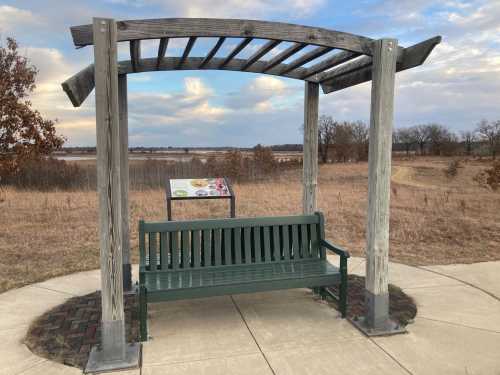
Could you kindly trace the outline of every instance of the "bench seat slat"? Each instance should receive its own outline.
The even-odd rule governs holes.
[[[253,240],[252,242],[254,246],[254,263],[258,264],[262,262],[261,240],[261,228],[259,227],[254,227],[252,231],[253,231]]]
[[[309,242],[307,225],[301,225],[300,228],[301,233],[300,235],[301,239],[301,243],[302,257],[305,258],[309,258],[310,256]]]
[[[149,233],[149,262],[150,270],[156,270],[157,268],[157,233]]]
[[[281,248],[279,230],[279,226],[272,226],[273,244],[271,250],[272,250],[272,254],[271,254],[273,261],[279,261],[282,259],[281,256]]]
[[[293,224],[292,229],[292,247],[293,259],[297,260],[301,258],[300,253],[299,237],[298,230],[298,226]]]
[[[180,270],[176,272],[154,272],[146,273],[145,278],[145,285],[149,293],[162,292],[181,289],[198,288],[204,288],[223,285],[260,282],[277,280],[298,279],[306,280],[310,278],[319,277],[331,277],[335,280],[340,274],[339,269],[325,260],[317,259],[299,262],[293,261],[289,262],[269,263],[264,263],[257,265],[245,265],[229,267],[211,268],[184,270]]]
[[[169,259],[168,254],[169,254],[168,241],[168,233],[162,232],[160,232],[160,257],[161,269],[164,270],[168,270],[169,263]]]
[[[183,268],[187,268],[189,267],[190,259],[190,249],[189,232],[185,230],[181,232],[181,242],[182,262],[182,266]]]
[[[283,226],[282,226],[283,246],[283,256],[284,260],[290,260],[291,258],[291,250],[289,238],[290,227],[285,225]]]
[[[174,270],[179,268],[179,255],[180,251],[179,246],[179,236],[178,238],[179,233],[177,232],[172,232],[171,234],[170,232],[171,247],[172,255],[171,253],[172,263],[172,269],[175,269]]]
[[[214,229],[213,232],[213,237],[214,247],[213,251],[214,255],[215,261],[214,263],[216,267],[222,264],[221,255],[221,229]]]
[[[243,263],[242,262],[242,258],[241,239],[241,228],[235,228],[233,229],[234,239],[234,246],[235,258],[234,263],[238,265]]]
[[[231,228],[227,228],[223,230],[224,240],[224,264],[227,265],[231,265],[232,263],[232,255],[231,234]]]
[[[192,232],[192,245],[193,263],[193,267],[200,267],[201,261],[201,251],[202,253],[201,244],[201,232],[197,230]]]
[[[182,221],[152,222],[144,222],[143,226],[145,232],[177,231],[182,230],[216,229],[244,227],[252,227],[256,225],[262,226],[283,225],[291,225],[310,224],[317,223],[318,219],[315,215],[303,215],[299,216],[268,217],[262,218],[242,218],[214,219],[204,220]]]
[[[245,264],[249,264],[252,263],[252,259],[251,240],[251,228],[246,226],[243,230],[244,240],[244,246],[245,260]]]

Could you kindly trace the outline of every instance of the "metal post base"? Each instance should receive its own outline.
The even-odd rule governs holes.
[[[132,343],[126,345],[125,352],[125,356],[123,359],[113,360],[109,360],[109,356],[103,351],[96,346],[93,347],[90,353],[88,361],[84,371],[84,373],[94,373],[110,371],[116,371],[128,369],[137,368],[140,366],[141,356],[141,343]]]
[[[388,319],[384,322],[380,324],[376,327],[372,327],[367,324],[365,317],[357,317],[355,318],[348,318],[349,321],[358,329],[368,337],[377,336],[388,336],[398,334],[407,333],[406,328],[397,323],[390,319]]]

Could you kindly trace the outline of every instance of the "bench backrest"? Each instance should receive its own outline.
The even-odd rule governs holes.
[[[311,215],[255,218],[161,222],[139,222],[139,242],[141,265],[145,271],[190,269],[197,268],[290,261],[299,261],[314,258],[325,258],[324,250],[319,245],[319,239],[324,239],[324,220],[321,212]]]

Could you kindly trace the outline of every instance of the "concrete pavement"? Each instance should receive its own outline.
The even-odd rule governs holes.
[[[437,266],[416,268],[394,263],[390,264],[390,280],[416,299],[419,310],[414,324],[408,326],[408,334],[389,337],[366,338],[327,304],[314,298],[308,290],[303,289],[230,296],[164,303],[150,305],[150,334],[154,337],[143,346],[143,368],[119,373],[124,375],[189,374],[315,374],[329,374],[336,372],[348,374],[443,374],[491,375],[500,373],[500,261],[466,265]],[[45,311],[73,296],[91,293],[99,288],[99,271],[89,271],[57,278],[0,294],[0,375],[79,374],[80,370],[54,363],[34,355],[21,343],[31,321]],[[363,275],[364,271],[364,259],[354,257],[350,263],[350,272]]]

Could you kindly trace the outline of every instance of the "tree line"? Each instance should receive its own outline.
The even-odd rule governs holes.
[[[460,155],[473,156],[491,156],[494,160],[500,151],[500,120],[495,121],[481,120],[473,130],[456,133],[446,126],[435,123],[422,124],[413,126],[396,128],[393,133],[393,152],[399,152],[408,155],[456,156]],[[332,116],[322,115],[319,120],[318,129],[318,146],[319,160],[324,163],[333,162],[363,161],[368,159],[369,131],[368,125],[361,121],[335,121]]]

